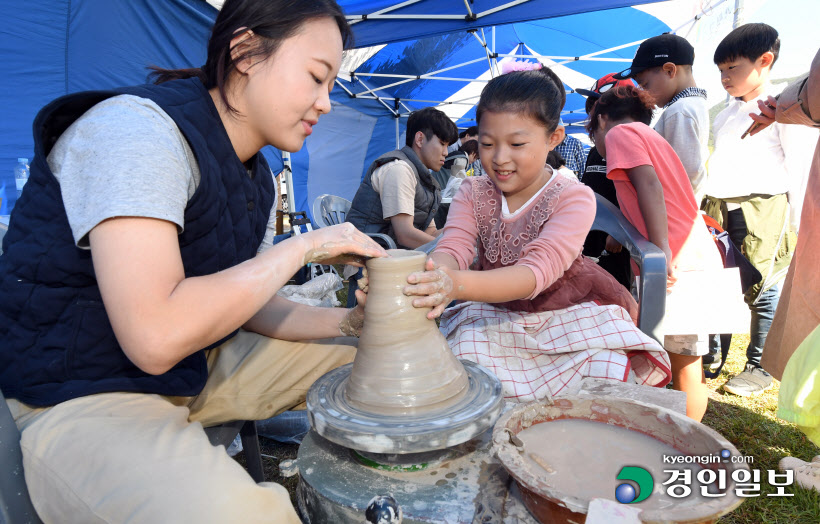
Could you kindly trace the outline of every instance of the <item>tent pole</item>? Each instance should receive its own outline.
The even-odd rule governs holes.
[[[472,18],[474,15],[471,8],[470,7],[468,0],[464,0],[464,2],[467,12],[468,17]]]
[[[367,17],[371,17],[392,11],[411,4],[417,3],[422,0],[409,0],[377,11],[376,11],[367,15]],[[364,21],[366,17],[362,17],[361,15],[358,15],[359,18],[348,16],[346,17],[350,25],[352,25],[359,22]]]
[[[395,130],[396,150],[399,150],[401,148],[400,143],[400,129],[399,122],[400,118],[399,105],[399,98],[394,98],[395,120]]]
[[[744,23],[743,10],[744,12],[744,4],[743,0],[735,0],[735,6],[733,22],[733,29],[735,29]]]
[[[743,24],[743,11],[744,9],[743,0],[735,0],[735,6],[733,15],[733,24],[732,26],[733,30],[737,28]],[[727,103],[731,100],[731,96],[727,91],[725,99],[726,103]]]
[[[372,93],[377,101],[384,105],[389,111],[395,115],[396,111],[391,108],[384,100],[383,97],[378,96],[375,92],[375,89],[370,88],[364,81],[357,77],[358,82],[360,82],[367,90],[367,92]],[[358,97],[364,93],[361,93],[356,96]],[[382,88],[375,88],[380,89]]]
[[[295,201],[293,188],[292,167],[290,152],[282,151],[282,158],[284,167],[283,172],[285,176],[285,184],[287,196],[288,212],[295,212]]]
[[[493,78],[495,77],[498,70],[497,58],[496,51],[496,27],[492,26],[491,34],[492,38],[492,53],[493,57],[492,62],[492,66],[490,71]]]

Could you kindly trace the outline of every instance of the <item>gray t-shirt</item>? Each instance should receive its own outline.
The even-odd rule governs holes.
[[[155,218],[173,222],[181,233],[184,228],[184,214],[187,203],[196,190],[201,178],[196,158],[176,124],[162,109],[151,100],[130,95],[119,95],[97,104],[78,119],[63,133],[48,156],[47,161],[59,184],[67,216],[76,245],[81,248],[89,249],[88,234],[96,225],[109,218],[129,216]],[[270,247],[275,233],[275,209],[272,209],[260,251]]]
[[[709,120],[708,108],[705,97],[697,96],[687,96],[677,100],[664,110],[654,128],[671,146],[680,159],[689,178],[698,203],[702,197],[706,180],[706,169],[705,165],[708,154]]]

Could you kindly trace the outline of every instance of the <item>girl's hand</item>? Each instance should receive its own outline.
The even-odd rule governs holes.
[[[446,269],[437,266],[429,256],[425,263],[425,271],[412,273],[408,276],[407,280],[410,285],[404,288],[404,294],[410,296],[418,296],[423,297],[412,300],[412,305],[417,308],[429,307],[433,308],[427,315],[427,319],[434,319],[440,316],[446,307],[454,298],[454,284],[451,276]]]
[[[677,280],[672,262],[672,256],[670,248],[667,246],[662,249],[666,257],[667,279],[667,289],[671,289]]]
[[[328,227],[324,227],[298,236],[302,241],[306,243],[303,258],[303,265],[310,263],[335,264],[347,264],[362,267],[366,258],[387,256],[387,252],[369,237],[359,231],[349,222]]]
[[[360,337],[364,322],[366,297],[366,293],[360,289],[356,289],[355,294],[357,301],[357,306],[349,309],[347,313],[341,321],[339,325],[339,329],[342,335],[348,336]]]

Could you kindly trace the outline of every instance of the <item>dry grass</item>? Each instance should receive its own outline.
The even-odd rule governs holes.
[[[743,455],[754,457],[754,463],[749,467],[761,470],[761,489],[760,496],[748,499],[733,513],[722,518],[719,522],[727,524],[793,523],[820,523],[820,493],[793,486],[787,489],[795,497],[769,497],[765,495],[774,492],[766,480],[766,470],[776,469],[780,459],[788,455],[807,460],[820,453],[820,449],[812,443],[793,425],[776,418],[779,382],[775,380],[773,388],[757,396],[744,398],[723,392],[720,388],[727,380],[742,371],[746,362],[745,349],[749,340],[748,335],[734,335],[728,359],[719,377],[706,381],[711,392],[709,406],[703,422],[733,443]]]

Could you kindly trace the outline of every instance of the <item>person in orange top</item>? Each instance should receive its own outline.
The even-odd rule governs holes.
[[[645,236],[665,253],[667,262],[668,288],[673,286],[678,272],[722,268],[720,256],[702,221],[689,178],[679,158],[665,139],[647,125],[651,120],[654,102],[648,93],[633,86],[621,86],[604,93],[592,109],[587,129],[598,150],[607,161],[607,177],[614,182],[621,210],[626,218]],[[664,346],[670,356],[674,388],[687,393],[687,415],[699,421],[705,413],[708,397],[701,361],[702,355],[708,352],[707,335],[698,333],[696,325],[690,335],[668,335],[664,337]]]

